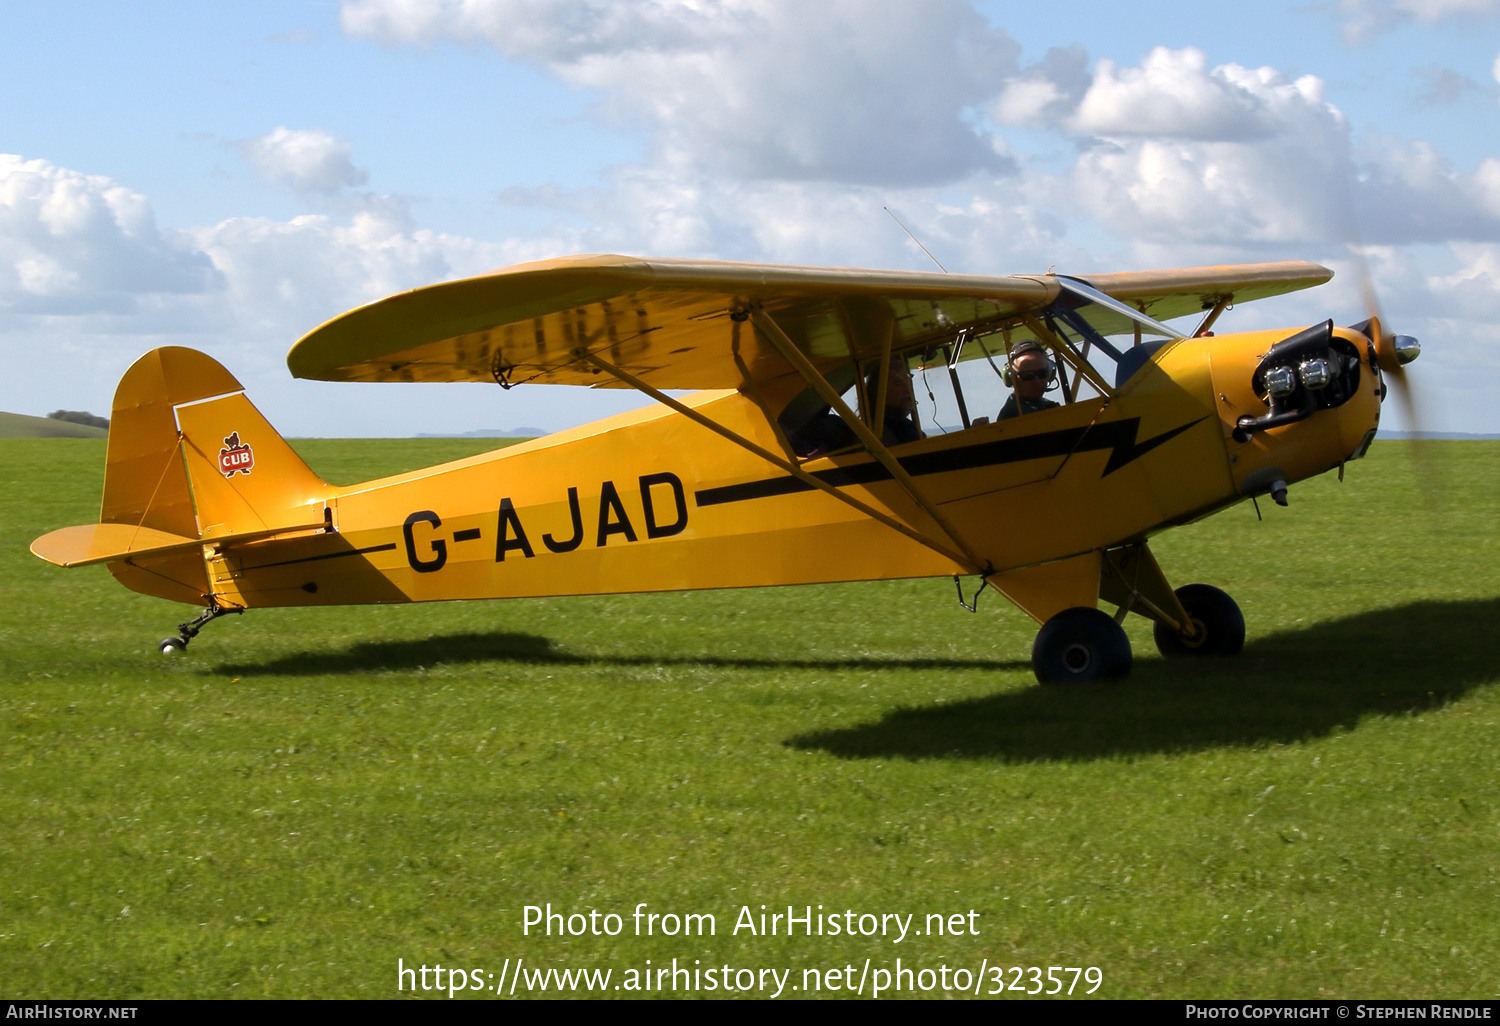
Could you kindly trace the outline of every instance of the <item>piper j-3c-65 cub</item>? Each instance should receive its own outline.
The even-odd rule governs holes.
[[[1375,434],[1386,386],[1420,350],[1415,340],[1366,323],[1209,336],[1226,307],[1327,282],[1329,269],[1295,262],[1070,277],[1050,274],[997,277],[585,256],[537,263],[403,293],[341,315],[299,340],[287,358],[294,376],[331,381],[550,383],[638,389],[657,405],[469,459],[349,487],[327,486],[304,464],[215,360],[187,348],[158,348],[130,367],[115,394],[100,524],[56,530],[32,543],[35,554],[63,567],[102,563],[129,589],[208,608],[159,647],[179,651],[214,617],[248,608],[637,592],[976,575],[1040,622],[1032,662],[1042,682],[1083,681],[1127,674],[1132,654],[1120,622],[1131,612],[1154,620],[1156,645],[1166,656],[1231,655],[1243,646],[1244,619],[1228,595],[1202,583],[1172,589],[1147,545],[1151,535],[1263,493],[1284,505],[1288,486],[1363,456]],[[1193,315],[1185,333],[1162,322]]]

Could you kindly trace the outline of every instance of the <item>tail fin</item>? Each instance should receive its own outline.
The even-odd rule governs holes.
[[[206,540],[322,523],[321,499],[327,488],[243,394],[243,386],[212,357],[184,347],[166,347],[149,352],[128,370],[117,389],[109,437],[102,523],[125,523]]]
[[[143,526],[178,536],[199,536],[192,497],[181,455],[174,406],[242,390],[242,386],[227,370],[207,356],[185,348],[167,347],[146,353],[129,368],[116,388],[107,445],[107,465],[100,523]]]
[[[69,528],[38,539],[31,548],[37,555],[63,566],[106,561],[115,577],[133,590],[185,602],[205,601],[211,591],[200,543],[324,524],[326,485],[306,465],[244,395],[242,385],[213,358],[185,347],[164,347],[146,354],[127,371],[116,390],[108,441],[106,473],[100,524],[94,528]]]

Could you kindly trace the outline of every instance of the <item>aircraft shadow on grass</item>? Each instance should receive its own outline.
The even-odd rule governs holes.
[[[1014,762],[1084,760],[1305,741],[1350,730],[1364,717],[1412,715],[1456,700],[1471,690],[1500,679],[1500,648],[1489,640],[1500,614],[1500,599],[1447,602],[1421,602],[1280,632],[1247,644],[1241,656],[1228,659],[1188,660],[1138,659],[1129,682],[1112,685],[1034,687],[970,700],[892,710],[877,722],[800,734],[784,742],[792,748],[824,751],[842,758],[984,759]]]
[[[937,658],[910,658],[782,659],[721,656],[582,655],[559,650],[544,636],[510,633],[466,633],[416,640],[357,643],[342,651],[297,653],[262,663],[220,665],[207,672],[214,675],[253,676],[265,675],[308,676],[374,672],[382,670],[411,670],[440,665],[500,662],[573,666],[672,666],[764,670],[768,669],[849,670],[908,670],[993,671],[1029,669],[1029,661]]]
[[[957,758],[1020,762],[1106,758],[1307,740],[1351,729],[1366,715],[1410,715],[1454,701],[1470,690],[1500,678],[1500,648],[1488,640],[1500,618],[1500,599],[1448,602],[1430,601],[1363,613],[1253,640],[1235,658],[1173,661],[1138,657],[1128,682],[1077,686],[1034,686],[963,701],[895,709],[876,722],[804,733],[785,740],[788,747],[824,751],[842,758]],[[857,658],[785,659],[720,656],[580,655],[558,650],[547,637],[515,633],[466,633],[418,640],[357,643],[341,651],[297,653],[261,663],[219,665],[211,674],[306,676],[349,674],[484,662],[563,665],[670,666],[740,669],[1013,671],[1030,668],[1025,660]]]

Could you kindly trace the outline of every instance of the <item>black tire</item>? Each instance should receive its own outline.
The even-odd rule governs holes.
[[[1129,641],[1124,631],[1110,616],[1095,608],[1074,607],[1057,614],[1048,621],[1037,634],[1032,650],[1032,665],[1038,681],[1045,684],[1084,683],[1127,676],[1131,670],[1132,656]]]
[[[187,645],[180,637],[169,637],[164,639],[159,643],[158,650],[160,654],[167,655],[176,655],[185,652]]]
[[[1242,651],[1246,631],[1243,615],[1234,600],[1222,590],[1206,584],[1190,584],[1176,590],[1176,594],[1201,634],[1190,639],[1158,621],[1154,628],[1154,638],[1159,651],[1165,658],[1232,656]]]

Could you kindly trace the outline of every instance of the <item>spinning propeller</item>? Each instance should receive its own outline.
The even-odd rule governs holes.
[[[1398,396],[1413,434],[1420,433],[1420,423],[1414,393],[1404,368],[1421,354],[1421,344],[1415,337],[1407,335],[1388,334],[1366,259],[1361,248],[1354,247],[1361,291],[1368,316],[1367,320],[1351,327],[1369,337],[1374,350],[1376,360],[1383,374]]]
[[[1384,380],[1397,395],[1414,440],[1412,453],[1415,471],[1423,483],[1422,491],[1430,506],[1442,494],[1444,487],[1439,477],[1438,454],[1422,441],[1422,420],[1414,389],[1406,374],[1406,367],[1421,354],[1421,343],[1413,336],[1387,333],[1387,323],[1382,316],[1378,298],[1362,247],[1355,246],[1350,248],[1355,256],[1361,291],[1368,316],[1367,320],[1351,327],[1369,338]],[[1386,396],[1382,388],[1382,402]]]

